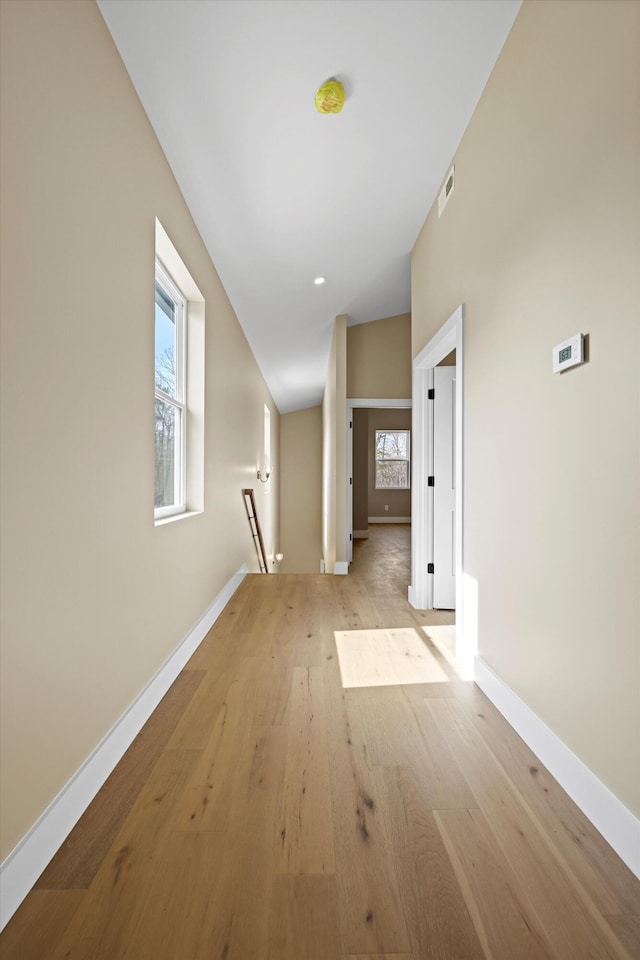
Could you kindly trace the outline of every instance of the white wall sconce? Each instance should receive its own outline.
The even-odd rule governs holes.
[[[271,474],[271,470],[266,470],[263,475],[262,471],[259,468],[257,471],[257,480],[263,483],[267,483],[270,478]]]

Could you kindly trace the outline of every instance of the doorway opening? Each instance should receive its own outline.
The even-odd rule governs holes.
[[[418,609],[434,610],[434,571],[438,564],[453,571],[453,592],[456,614],[456,654],[462,660],[465,654],[464,633],[463,564],[463,331],[464,311],[461,305],[413,361],[413,473],[412,506],[412,572],[408,598],[412,606]],[[451,396],[454,436],[450,447],[452,490],[450,527],[446,536],[436,539],[437,525],[434,513],[434,489],[437,482],[434,472],[435,431],[433,413],[433,393],[437,369],[450,354],[455,350],[455,374]],[[449,544],[449,554],[443,553],[446,540]]]
[[[393,434],[406,433],[410,436],[412,399],[366,398],[349,398],[347,402],[347,517],[346,532],[347,536],[346,553],[349,563],[353,560],[354,541],[365,541],[376,525],[399,524],[409,525],[411,519],[411,490],[394,481],[385,488],[383,483],[376,483],[376,434],[385,429]],[[410,441],[409,446],[400,452],[405,456],[409,455]],[[390,465],[384,465],[387,472]]]

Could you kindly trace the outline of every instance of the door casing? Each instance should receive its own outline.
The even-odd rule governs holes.
[[[433,370],[452,350],[456,349],[455,478],[456,489],[455,512],[456,598],[456,652],[461,654],[464,649],[463,548],[463,409],[464,357],[463,351],[464,305],[460,305],[413,361],[413,410],[412,425],[413,469],[412,492],[412,580],[408,593],[409,602],[415,609],[433,609],[433,578],[428,572],[428,563],[436,561],[433,555],[433,501],[427,481],[431,471],[433,451],[433,426],[428,404],[428,389],[433,386]]]

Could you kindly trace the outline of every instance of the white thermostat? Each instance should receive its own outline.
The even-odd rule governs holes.
[[[558,373],[576,365],[584,363],[584,334],[578,334],[573,337],[555,346],[552,351],[552,365],[553,373]]]

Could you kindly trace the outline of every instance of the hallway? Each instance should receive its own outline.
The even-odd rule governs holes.
[[[584,960],[639,957],[640,885],[478,689],[460,678],[428,634],[452,622],[452,613],[418,613],[407,604],[407,529],[390,526],[355,544],[351,575],[249,575],[1,937],[2,960],[305,960],[467,958]]]

